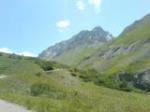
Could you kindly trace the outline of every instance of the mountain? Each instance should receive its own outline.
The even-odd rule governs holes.
[[[150,88],[150,19],[150,15],[148,15],[143,18],[135,22],[129,26],[121,33],[119,37],[110,41],[111,37],[109,33],[104,31],[99,27],[94,28],[92,31],[85,31],[81,32],[75,36],[71,39],[67,41],[60,43],[53,47],[53,51],[54,55],[51,55],[50,59],[54,60],[60,56],[64,59],[68,58],[64,64],[74,65],[75,67],[71,66],[67,66],[53,61],[46,61],[42,59],[36,58],[26,57],[20,56],[13,54],[8,54],[0,53],[0,99],[19,104],[35,112],[150,112],[150,94],[149,96]],[[56,54],[54,52],[57,45]],[[72,59],[71,58],[72,55],[76,55]],[[48,48],[52,50],[52,47]],[[78,62],[76,64],[75,60]],[[68,62],[72,61],[71,63]]]
[[[78,66],[78,68],[83,69],[93,69],[97,71],[97,72],[102,75],[99,75],[99,82],[104,83],[104,85],[106,85],[116,87],[124,86],[125,90],[127,88],[132,88],[134,87],[146,90],[148,91],[150,88],[150,14],[148,14],[148,15],[128,26],[119,36],[119,37],[114,40],[110,43],[106,44],[97,50],[96,53],[91,56],[87,59],[86,60],[82,60]]]
[[[116,38],[110,41],[109,41],[108,37],[112,37],[110,34],[99,27],[94,28],[92,31],[83,31],[76,35],[71,39],[67,41],[58,44],[54,46],[49,48],[40,55],[41,58],[46,59],[51,59],[64,64],[68,65],[72,65],[76,67],[81,70],[85,70],[92,75],[86,76],[81,76],[88,80],[93,81],[97,84],[104,85],[108,87],[120,89],[123,86],[125,90],[128,90],[136,88],[148,91],[150,90],[150,29],[150,13],[141,19],[136,21],[130,25],[126,27],[120,35]]]
[[[74,36],[70,39],[66,41],[61,42],[55,45],[50,47],[46,50],[42,52],[39,56],[42,59],[50,60],[54,60],[64,64],[64,63],[68,65],[75,65],[79,64],[80,60],[81,60],[92,54],[93,54],[93,52],[105,43],[106,43],[113,38],[111,34],[106,31],[105,31],[100,27],[96,27],[91,31],[87,31],[89,30],[82,31],[76,35]],[[68,60],[69,58],[69,62]]]
[[[31,58],[14,55],[0,53],[0,99],[18,104],[19,104],[34,112],[150,112],[150,96],[147,94],[143,94],[132,92],[125,92],[107,88],[102,86],[98,86],[93,83],[82,80],[81,75],[84,75],[85,72],[70,68],[51,61],[45,61],[35,58]]]

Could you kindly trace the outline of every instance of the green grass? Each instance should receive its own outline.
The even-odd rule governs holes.
[[[16,93],[11,93],[1,94],[0,97],[6,100],[14,102],[22,105],[28,108],[29,109],[34,110],[38,112],[85,112],[85,111],[90,112],[149,112],[150,110],[149,103],[150,105],[150,97],[149,95],[145,95],[134,93],[127,93],[109,89],[101,87],[97,87],[90,83],[86,83],[88,84],[84,84],[79,88],[75,90],[72,89],[68,90],[66,96],[62,98],[58,99],[52,98],[48,98],[44,96],[36,97],[24,94]]]
[[[88,56],[89,58],[92,54],[96,53],[95,52],[99,47],[100,46],[102,45],[95,45],[95,48],[94,45],[92,45],[90,46],[86,47],[88,46],[82,46],[76,47],[76,48],[72,50],[73,49],[66,51],[68,52],[65,52],[61,55],[55,59],[54,60],[60,63],[71,66],[75,66],[75,67],[81,63],[79,62],[83,62],[81,61],[88,59]]]
[[[103,84],[108,87],[118,88],[119,84],[120,86],[120,81],[117,80],[117,76],[118,77],[120,73],[125,73],[125,72],[133,75],[144,72],[150,70],[150,46],[149,42],[150,38],[150,15],[148,15],[128,27],[127,27],[119,37],[115,39],[111,42],[106,44],[100,48],[92,55],[87,59],[83,59],[78,66],[79,69],[85,69],[83,70],[91,69],[95,69],[99,74],[98,79],[100,84]],[[106,54],[108,54],[108,56],[106,59]],[[115,51],[114,49],[120,49]],[[129,49],[130,47],[130,50],[126,50]]]
[[[14,103],[19,104],[37,112],[150,112],[150,96],[147,94],[141,94],[133,92],[125,92],[106,88],[101,86],[97,86],[91,82],[85,82],[79,77],[85,73],[87,73],[78,70],[64,67],[64,68],[60,65],[49,62],[49,64],[55,69],[52,71],[44,71],[43,66],[40,65],[45,62],[36,59],[24,58],[11,58],[7,56],[0,56],[0,60],[5,60],[5,63],[1,61],[0,62],[2,68],[7,65],[14,65],[12,66],[8,66],[3,73],[9,76],[3,79],[0,79],[0,98]],[[95,70],[86,71],[91,74],[95,74]],[[87,80],[91,79],[92,75],[86,74],[89,75]]]
[[[126,29],[125,30],[118,38],[113,44],[116,45],[120,45],[124,44],[125,45],[129,45],[137,41],[143,41],[147,39],[150,39],[150,30],[148,30],[150,27],[150,15],[148,15],[146,16],[140,20],[138,20],[138,21],[134,23]],[[126,31],[127,29],[131,29],[127,31]]]
[[[148,42],[150,38],[150,20],[149,16],[142,19],[141,21],[134,24],[126,29],[119,38],[109,43],[98,49],[89,48],[77,49],[74,51],[70,51],[58,59],[60,62],[75,66],[79,64],[78,69],[62,65],[55,62],[47,61],[40,60],[35,58],[23,57],[12,54],[13,55],[4,54],[0,53],[0,75],[6,75],[7,77],[0,80],[0,98],[18,104],[22,105],[36,112],[150,112],[150,94],[145,92],[137,89],[125,81],[121,81],[115,80],[119,73],[124,72],[128,73],[129,75],[133,75],[139,72],[149,70],[150,66],[150,51],[150,47]],[[126,54],[121,53],[106,59],[102,57],[104,53],[108,52],[108,51],[113,48],[121,47],[125,48],[136,42],[138,47]],[[128,92],[119,91],[119,89],[123,90]],[[110,87],[108,88],[102,86],[104,86]],[[108,89],[110,88],[116,88],[114,89]],[[133,90],[137,92],[133,92]]]

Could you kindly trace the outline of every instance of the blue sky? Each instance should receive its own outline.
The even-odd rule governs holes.
[[[14,52],[20,54],[26,54],[30,55],[32,53],[36,55],[49,46],[61,41],[69,38],[80,31],[86,29],[90,30],[96,26],[100,26],[111,33],[115,36],[119,35],[124,28],[136,20],[139,19],[150,12],[150,0],[0,0],[0,51],[10,52]]]

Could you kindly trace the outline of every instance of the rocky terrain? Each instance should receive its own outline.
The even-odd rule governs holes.
[[[62,47],[58,47],[60,45],[59,44],[55,46],[51,47],[42,53],[39,57],[43,59],[51,59],[51,58],[58,62],[68,65],[77,67],[79,69],[85,70],[92,69],[99,73],[98,78],[98,82],[101,82],[108,86],[112,85],[112,87],[119,88],[122,86],[122,82],[126,86],[125,88],[132,88],[132,86],[137,88],[149,90],[150,80],[149,81],[150,59],[150,14],[147,15],[141,19],[136,21],[132,24],[126,27],[120,35],[114,39],[110,41],[107,37],[111,37],[110,33],[108,33],[102,30],[102,28],[98,27],[92,30],[91,32],[87,31],[80,32],[79,34],[75,36],[70,40],[60,43]],[[129,77],[130,80],[126,80],[126,78],[122,81],[122,77],[120,81],[118,78],[120,74],[124,76]],[[56,49],[57,47],[62,49],[61,52],[58,53]],[[66,47],[66,46],[68,42],[71,43],[72,47]],[[53,56],[53,53],[58,55]],[[95,47],[96,45],[96,49],[92,49]],[[130,75],[127,74],[131,74],[131,77],[130,76]],[[132,81],[130,78],[131,78],[132,76]],[[116,81],[113,80],[116,79]],[[85,47],[80,47],[83,46]]]
[[[106,43],[111,40],[112,40],[113,37],[109,32],[105,31],[100,27],[96,27],[91,31],[87,31],[89,30],[82,31],[77,34],[70,39],[69,40],[58,43],[55,45],[50,47],[42,52],[39,56],[42,59],[50,60],[54,60],[60,62],[69,62],[65,64],[72,65],[72,64],[74,65],[78,64],[76,58],[78,58],[78,60],[81,60],[85,58],[85,56],[89,55],[94,51],[105,43]],[[70,56],[71,58],[71,60],[69,61],[67,61]]]

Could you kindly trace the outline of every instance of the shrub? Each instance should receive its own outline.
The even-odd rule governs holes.
[[[39,65],[44,71],[47,71],[54,70],[54,66],[53,63],[52,63],[48,61],[42,61],[36,60],[35,63]]]
[[[42,67],[44,71],[49,71],[54,69],[52,65],[50,63],[46,62],[43,64],[42,64],[41,68]]]
[[[83,79],[83,81],[88,82],[89,81],[93,81],[94,83],[98,83],[99,79],[98,81],[99,74],[100,75],[96,70],[92,69],[88,69],[87,71],[82,71],[82,73],[80,73],[79,77]]]
[[[125,81],[122,81],[119,86],[119,89],[130,92],[131,90],[132,92],[132,85],[129,83]]]
[[[75,77],[77,76],[77,74],[73,72],[70,74]]]
[[[35,74],[36,76],[40,77],[42,74],[43,73],[39,72]]]
[[[43,94],[47,94],[50,90],[50,89],[49,85],[42,83],[35,83],[37,84],[33,84],[31,87],[31,95],[36,96],[42,95]]]
[[[0,56],[4,56],[3,55],[0,51]]]
[[[34,96],[38,96],[45,95],[47,97],[56,99],[60,99],[65,97],[65,93],[56,89],[56,88],[51,87],[47,84],[43,83],[35,83],[37,84],[33,84],[31,87],[30,92],[31,90],[31,95]]]

